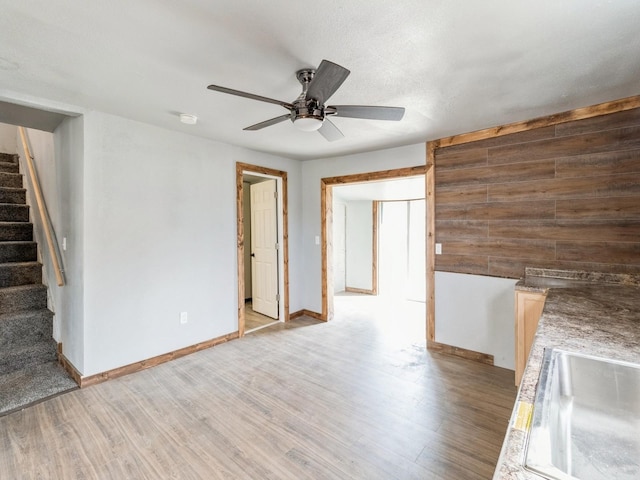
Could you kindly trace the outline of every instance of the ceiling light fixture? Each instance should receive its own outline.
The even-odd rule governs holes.
[[[300,130],[308,132],[317,131],[322,126],[323,122],[321,118],[313,116],[308,116],[306,117],[299,117],[294,120],[294,125]]]
[[[179,115],[179,116],[182,123],[190,125],[194,125],[197,123],[198,117],[195,115],[183,113]]]

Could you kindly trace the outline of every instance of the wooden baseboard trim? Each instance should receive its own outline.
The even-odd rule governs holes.
[[[310,310],[303,309],[292,313],[290,315],[290,319],[292,320],[303,316],[307,316],[315,319],[318,320],[326,322],[327,321],[320,313],[314,312]]]
[[[105,382],[106,381],[150,368],[202,350],[207,349],[231,340],[239,338],[239,332],[235,332],[206,341],[148,359],[104,372],[97,374],[81,378],[79,384],[82,388]]]
[[[72,378],[78,386],[81,386],[82,377],[81,375],[67,358],[64,356],[62,343],[57,343],[57,358],[59,363]]]
[[[471,360],[488,365],[494,365],[494,359],[493,355],[478,352],[433,341],[428,340],[427,343],[427,348],[430,350]]]
[[[374,290],[370,290],[357,288],[351,287],[345,287],[345,292],[351,293],[355,293],[371,295],[375,295],[376,293]]]

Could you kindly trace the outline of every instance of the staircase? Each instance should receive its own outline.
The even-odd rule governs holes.
[[[19,172],[18,155],[0,153],[0,416],[71,389],[78,387],[57,362],[56,343],[52,336],[52,324],[53,314],[47,307],[47,287],[42,284],[42,267],[37,261],[37,244],[33,240],[33,226],[29,221],[29,207],[26,203],[26,192],[23,186],[23,177]]]

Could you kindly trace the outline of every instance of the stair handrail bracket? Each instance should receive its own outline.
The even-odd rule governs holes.
[[[51,258],[56,277],[57,286],[65,286],[65,281],[60,260],[61,257],[57,243],[55,240],[55,234],[48,215],[44,198],[38,179],[27,137],[27,133],[24,127],[20,126],[18,128],[26,158],[27,167],[37,206],[38,213],[42,223],[45,235],[48,251]]]

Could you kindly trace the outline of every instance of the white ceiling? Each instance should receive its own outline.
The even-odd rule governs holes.
[[[62,104],[97,110],[228,143],[299,159],[319,158],[414,143],[640,94],[640,3],[636,0],[540,0],[536,1],[490,0],[481,1],[409,0],[240,1],[234,0],[113,0],[108,2],[61,0],[0,0],[0,100],[7,101]],[[301,92],[294,73],[301,68],[317,66],[323,58],[341,64],[353,72],[328,103],[403,106],[408,110],[402,122],[369,121],[336,117],[334,121],[347,137],[331,144],[317,133],[300,132],[288,121],[260,131],[242,131],[243,127],[286,113],[280,106],[208,91],[206,85],[213,83],[290,102]],[[198,125],[190,127],[177,122],[181,111],[199,116]]]

